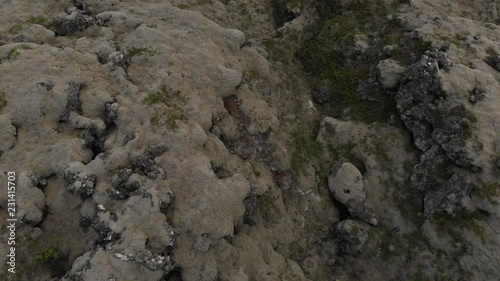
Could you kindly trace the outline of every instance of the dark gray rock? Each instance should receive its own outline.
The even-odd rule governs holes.
[[[378,219],[374,212],[366,203],[366,202],[357,201],[353,199],[352,199],[347,202],[346,207],[347,207],[350,214],[354,217],[358,218],[362,221],[370,224],[374,226],[378,224]]]
[[[426,151],[433,145],[432,132],[434,128],[433,124],[437,122],[438,117],[437,106],[437,102],[446,96],[442,88],[442,84],[437,74],[439,69],[437,61],[430,57],[424,55],[420,61],[410,67],[404,74],[396,96],[397,108],[400,114],[402,120],[406,126],[413,133],[415,146],[422,151]]]
[[[411,187],[414,189],[424,193],[430,190],[437,188],[441,183],[446,181],[451,176],[447,170],[452,164],[451,160],[447,157],[441,147],[437,145],[435,145],[421,155],[419,164],[414,167],[412,175],[410,179]]]
[[[90,196],[93,192],[95,188],[96,177],[95,175],[91,175],[85,177],[80,180],[75,181],[74,183],[69,186],[68,187],[69,190],[76,194],[84,196]]]
[[[92,14],[91,13],[90,5],[85,1],[81,0],[75,0],[75,7],[82,11],[84,14],[88,15]]]
[[[93,17],[86,15],[81,11],[75,9],[71,14],[64,17],[57,17],[53,19],[49,26],[49,30],[50,29],[58,36],[68,36],[74,33],[83,31],[92,26],[95,25],[95,21]]]
[[[115,102],[113,102],[109,101],[111,102],[106,102],[105,105],[104,120],[106,125],[108,126],[114,123],[115,120],[117,119],[118,115],[119,104]]]
[[[76,112],[80,114],[82,113],[81,101],[79,97],[80,91],[86,86],[82,83],[78,84],[72,81],[71,81],[67,90],[67,100],[65,109],[63,113],[59,118],[59,122],[65,122],[68,120],[69,116],[72,111]]]
[[[11,40],[12,40],[13,43],[21,43],[27,41],[24,35],[22,34],[18,34],[14,36],[13,36]]]
[[[324,85],[317,88],[313,89],[310,93],[312,101],[318,104],[323,105],[329,103],[332,95],[332,93],[328,86]]]
[[[469,101],[470,102],[473,104],[475,104],[478,102],[483,100],[486,96],[483,90],[476,88],[474,88],[471,92],[470,94]]]
[[[243,202],[245,207],[245,211],[243,217],[243,223],[248,224],[252,223],[253,214],[254,216],[257,206],[258,202],[257,201],[257,197],[256,193],[255,188],[252,187],[249,194],[244,200]]]
[[[64,179],[69,183],[67,188],[70,192],[83,198],[91,196],[95,189],[95,184],[97,179],[97,175],[88,175],[78,174],[74,173],[68,169],[67,169],[63,175]]]
[[[91,127],[84,130],[83,130],[82,134],[82,138],[84,141],[84,147],[91,150],[95,156],[99,154],[104,151],[104,145],[105,139],[104,132],[95,127]]]
[[[463,208],[461,201],[467,195],[471,188],[471,183],[469,178],[461,175],[453,174],[446,183],[443,184],[437,189],[427,192],[424,199],[424,217],[430,218],[437,211],[444,211],[450,214],[454,213],[454,212]]]
[[[495,70],[500,72],[500,55],[496,54],[497,55],[491,55],[487,58],[486,63],[491,66]]]
[[[430,58],[435,60],[437,62],[439,69],[444,69],[442,70],[448,71],[453,65],[449,59],[444,51],[436,49],[426,51],[425,55],[426,55]]]
[[[434,124],[434,129],[432,133],[432,137],[435,143],[439,144],[449,158],[458,166],[466,168],[470,168],[474,171],[479,168],[472,165],[472,160],[467,155],[465,149],[465,143],[471,132],[471,125],[477,120],[470,112],[466,110],[464,106],[460,105],[445,111],[445,113],[441,114]]]
[[[126,70],[130,64],[130,58],[125,51],[118,51],[113,53],[112,53],[107,56],[107,61],[111,62],[114,66],[120,67]]]
[[[441,70],[449,70],[452,66],[444,53],[437,50],[427,51],[420,61],[409,67],[404,77],[396,95],[397,108],[404,124],[413,133],[415,146],[424,153],[420,156],[420,163],[414,167],[410,180],[412,189],[423,195],[424,209],[424,216],[429,217],[437,211],[446,211],[451,213],[462,207],[460,203],[462,198],[467,195],[470,190],[469,178],[451,173],[453,167],[467,168],[477,173],[482,169],[472,164],[472,160],[467,155],[465,147],[467,139],[471,136],[471,126],[477,119],[462,105],[451,107],[446,104],[446,93],[443,89],[438,73]]]
[[[34,175],[31,178],[31,185],[38,188],[42,189],[46,187],[48,182],[47,183],[47,179]]]
[[[153,155],[151,156],[155,158],[161,155],[168,150],[168,146],[163,144],[158,144],[153,146],[148,149],[148,154]]]
[[[154,159],[156,156],[154,155],[158,155],[155,150],[151,151],[151,149],[142,155],[134,157],[131,162],[132,168],[133,171],[145,175],[151,179],[164,178],[164,171],[156,163]]]
[[[105,245],[113,242],[119,239],[121,235],[118,233],[113,232],[109,226],[105,223],[101,221],[97,218],[94,218],[91,223],[91,227],[95,230],[98,235],[98,238],[95,243],[98,245]]]
[[[457,166],[478,170],[478,167],[473,167],[471,159],[467,157],[464,146],[467,138],[471,133],[471,124],[475,122],[475,117],[462,105],[451,108],[447,108],[443,105],[446,101],[446,94],[442,87],[442,84],[438,75],[439,65],[444,65],[444,67],[451,67],[444,53],[436,50],[432,52],[428,51],[426,53],[419,62],[411,66],[408,71],[404,74],[402,84],[398,91],[396,96],[397,108],[400,114],[402,120],[408,129],[413,133],[415,146],[420,150],[425,152],[435,145],[439,145],[450,159],[454,161]]]
[[[133,173],[132,169],[120,169],[112,178],[113,189],[108,190],[108,195],[112,198],[118,200],[124,200],[128,198],[133,195],[135,191],[137,191],[140,187],[139,182],[130,179]]]

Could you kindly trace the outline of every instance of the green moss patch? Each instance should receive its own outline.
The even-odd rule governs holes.
[[[305,132],[297,130],[292,133],[294,148],[292,156],[291,163],[292,168],[296,170],[301,170],[304,166],[306,164],[313,159],[318,157],[322,154],[323,150],[322,144],[318,142],[311,136]]]
[[[45,26],[48,22],[48,19],[44,17],[31,17],[25,21],[21,23],[17,24],[10,28],[9,33],[14,34],[20,33],[22,31],[28,27],[34,24],[37,24]]]
[[[484,243],[487,238],[486,233],[484,229],[478,222],[487,218],[487,214],[482,211],[469,212],[465,210],[462,210],[457,212],[452,215],[442,212],[436,213],[433,217],[432,221],[435,226],[437,231],[442,234],[446,234],[450,236],[456,244],[461,244],[464,240],[462,234],[462,230],[469,230],[474,232],[477,236]]]
[[[29,50],[34,49],[28,45],[21,44],[23,45],[18,45],[15,47],[9,50],[7,57],[8,60],[14,60],[18,58],[21,54],[23,49],[24,50]]]
[[[181,94],[181,92],[177,90],[168,89],[166,86],[162,86],[160,91],[150,93],[149,95],[142,100],[142,103],[150,106],[158,104],[161,105],[156,111],[154,115],[150,119],[150,124],[157,127],[167,125],[170,129],[174,130],[178,129],[177,121],[186,121],[187,119],[184,114],[184,111],[181,106],[180,103],[185,101]]]
[[[156,51],[152,48],[146,47],[148,48],[132,48],[128,50],[126,52],[129,57],[132,58],[136,56],[152,56],[156,54]]]
[[[59,251],[58,249],[54,247],[50,247],[37,253],[34,258],[34,263],[37,264],[44,264],[51,263],[58,260],[62,258],[63,256]]]
[[[475,186],[472,190],[472,194],[476,195],[477,197],[486,199],[491,203],[495,205],[499,205],[499,202],[497,201],[500,196],[500,183],[491,182],[487,182],[481,186]]]
[[[362,97],[359,92],[359,86],[370,79],[374,78],[375,69],[380,59],[379,55],[385,46],[392,45],[398,46],[392,51],[391,58],[398,60],[401,64],[406,65],[412,62],[410,58],[418,59],[420,54],[426,50],[431,43],[420,40],[410,39],[405,33],[402,23],[397,18],[387,19],[387,15],[394,11],[378,0],[367,0],[344,8],[340,7],[338,3],[329,1],[320,1],[318,12],[322,18],[310,31],[314,36],[305,42],[304,46],[296,53],[296,57],[302,62],[305,71],[310,74],[311,87],[315,88],[323,84],[327,81],[330,86],[332,100],[326,105],[321,107],[325,115],[336,117],[341,117],[345,109],[349,108],[349,115],[355,120],[367,123],[387,121],[391,115],[397,115],[394,98],[378,87],[365,86],[367,93]],[[356,54],[351,53],[356,42],[356,36],[364,36],[369,44],[368,48],[364,53]],[[373,38],[372,34],[376,34],[377,40]],[[415,56],[408,55],[415,52]]]

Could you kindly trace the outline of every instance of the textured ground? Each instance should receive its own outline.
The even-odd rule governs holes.
[[[1,220],[0,280],[111,280],[230,281],[267,280],[496,280],[500,274],[500,32],[497,1],[377,1],[373,0],[311,1],[146,1],[92,0],[0,1],[0,182],[7,183],[7,170],[17,173],[17,254],[16,275],[6,272],[7,233],[5,220]],[[7,217],[7,194],[4,188],[0,194],[0,217]]]

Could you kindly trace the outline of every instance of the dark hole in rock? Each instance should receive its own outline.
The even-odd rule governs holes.
[[[82,113],[82,107],[80,97],[80,92],[86,87],[86,83],[76,83],[72,81],[68,83],[67,96],[66,103],[66,107],[63,113],[59,118],[59,122],[66,122],[68,119],[71,112],[74,111],[80,114]]]
[[[160,205],[160,212],[164,214],[166,216],[168,212],[169,206],[170,205],[164,202],[161,202]]]
[[[350,159],[352,164],[359,170],[362,175],[366,175],[365,174],[367,171],[367,169],[364,163],[361,159]]]
[[[236,95],[231,95],[223,100],[224,106],[230,115],[236,115],[240,110],[241,102]]]
[[[181,269],[179,268],[180,269],[175,269],[166,274],[162,280],[167,281],[181,281],[183,280],[181,276]]]
[[[100,64],[107,64],[109,60],[108,57],[108,55],[104,54],[100,52],[96,54],[98,60]]]
[[[296,15],[288,10],[287,5],[287,1],[283,0],[273,0],[272,5],[273,9],[272,10],[273,18],[274,22],[277,27],[281,27],[286,23],[293,20],[296,16]]]
[[[310,94],[312,101],[318,104],[323,105],[329,103],[331,99],[332,93],[328,86],[321,86],[310,91]]]
[[[254,188],[252,188],[249,195],[244,199],[245,212],[243,218],[243,223],[246,224],[250,225],[254,225],[253,218],[254,215],[257,208],[257,196]]]
[[[92,220],[89,218],[85,218],[87,217],[80,216],[79,221],[79,226],[85,229],[86,229],[92,225]]]
[[[341,221],[347,219],[351,217],[350,213],[347,207],[337,200],[332,197],[333,202],[335,206],[338,211],[339,215],[339,220]]]
[[[60,278],[64,276],[68,270],[69,271],[71,269],[71,265],[68,260],[67,258],[65,258],[57,260],[50,264],[50,269],[52,277]]]
[[[105,139],[103,133],[97,129],[93,127],[87,129],[85,129],[82,134],[82,138],[83,138],[85,142],[84,146],[86,147],[84,148],[90,149],[93,153],[94,157],[104,151],[104,143]]]
[[[237,226],[235,226],[234,229],[233,234],[227,235],[226,235],[223,237],[228,243],[233,244],[234,240],[236,235],[235,234],[239,233],[241,231],[241,227]]]
[[[232,176],[232,174],[226,169],[223,166],[214,164],[215,163],[211,163],[212,165],[212,169],[214,173],[217,177],[218,179],[222,179],[227,178]]]

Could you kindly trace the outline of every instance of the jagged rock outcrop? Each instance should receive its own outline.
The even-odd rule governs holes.
[[[51,21],[50,27],[54,32],[57,36],[68,36],[74,33],[83,31],[88,28],[92,26],[96,23],[94,18],[90,16],[86,15],[80,10],[79,10],[74,7],[69,9],[68,14],[62,14]]]
[[[480,167],[473,165],[465,147],[467,138],[471,136],[471,128],[476,119],[463,105],[451,106],[446,102],[448,96],[443,87],[439,71],[448,71],[451,65],[444,52],[437,50],[427,51],[420,61],[410,67],[404,75],[396,96],[397,106],[402,120],[409,130],[413,133],[415,146],[423,152],[420,164],[416,165],[411,179],[412,187],[425,194],[424,213],[428,218],[437,210],[445,210],[450,212],[456,208],[451,206],[458,206],[461,199],[468,194],[470,183],[466,176],[460,176],[449,171],[450,166],[456,166],[468,168],[475,172],[480,171]],[[445,197],[454,202],[444,201]]]

